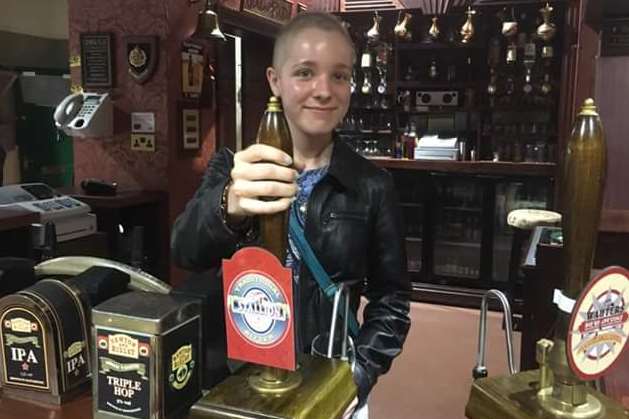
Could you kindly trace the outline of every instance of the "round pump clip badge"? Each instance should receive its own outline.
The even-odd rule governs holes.
[[[234,281],[228,293],[228,311],[238,333],[253,345],[264,347],[271,347],[282,341],[288,331],[290,324],[290,307],[282,290],[271,278],[261,272],[250,271],[243,274]]]
[[[594,380],[605,374],[620,356],[626,345],[629,333],[628,310],[627,304],[629,300],[629,271],[623,268],[614,266],[604,270],[591,280],[581,294],[573,309],[567,337],[567,353],[569,363],[574,373],[583,380]]]

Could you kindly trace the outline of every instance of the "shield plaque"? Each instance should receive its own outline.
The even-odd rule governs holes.
[[[142,84],[149,80],[153,74],[157,66],[158,56],[158,36],[133,36],[126,38],[126,48],[128,68],[128,72],[137,83]]]

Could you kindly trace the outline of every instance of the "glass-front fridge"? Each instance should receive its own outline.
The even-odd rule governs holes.
[[[483,186],[473,179],[445,176],[433,176],[436,192],[433,213],[434,237],[434,265],[433,270],[435,282],[442,284],[462,285],[474,287],[481,277],[482,212]]]

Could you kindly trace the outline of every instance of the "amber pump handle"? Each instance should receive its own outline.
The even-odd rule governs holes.
[[[562,222],[564,255],[564,294],[573,299],[577,298],[585,285],[589,281],[597,239],[606,174],[606,147],[602,125],[593,99],[586,99],[578,114],[568,142],[561,181]]]
[[[292,156],[292,143],[290,133],[287,122],[284,116],[282,106],[278,97],[271,96],[264,114],[261,120],[257,134],[256,143],[263,144],[275,147],[283,151]],[[262,242],[262,246],[271,252],[282,262],[285,258],[288,232],[287,219],[288,211],[268,215],[260,216],[260,229]]]

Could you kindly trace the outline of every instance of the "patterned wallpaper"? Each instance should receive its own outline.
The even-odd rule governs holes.
[[[182,41],[188,38],[195,29],[198,11],[203,8],[203,2],[190,5],[185,0],[69,0],[69,48],[71,56],[80,54],[79,35],[85,32],[107,32],[113,35],[113,53],[115,87],[109,91],[114,103],[114,135],[110,138],[74,139],[75,184],[88,177],[95,177],[110,181],[117,181],[121,190],[163,190],[168,192],[169,198],[168,220],[163,220],[170,225],[181,211],[196,189],[209,159],[214,152],[215,144],[214,115],[211,109],[201,107],[201,120],[203,139],[201,150],[183,152],[180,147],[180,122],[177,108],[181,97],[181,73],[180,58]],[[127,73],[127,63],[124,38],[129,35],[154,35],[159,37],[159,60],[154,75],[143,85],[136,84]],[[130,112],[151,112],[155,113],[156,133],[156,152],[132,151],[130,145]],[[80,84],[81,68],[72,68],[71,72],[73,84]],[[210,51],[211,45],[206,45],[206,49]]]
[[[150,189],[169,190],[168,165],[180,166],[182,160],[188,165],[198,159],[207,160],[203,152],[196,156],[177,156],[178,120],[176,113],[176,102],[179,97],[180,64],[179,59],[180,44],[193,30],[200,5],[189,6],[186,0],[113,0],[105,2],[94,0],[69,0],[69,46],[71,55],[79,54],[79,35],[84,32],[110,32],[113,36],[113,53],[115,86],[111,91],[115,109],[113,138],[98,138],[83,140],[75,140],[75,177],[77,182],[86,177],[96,177],[117,181],[124,189]],[[155,35],[159,37],[159,62],[153,77],[143,85],[136,84],[127,73],[127,64],[124,38],[129,35]],[[130,112],[154,112],[156,123],[156,151],[152,153],[130,151]],[[80,83],[80,68],[74,68],[72,72],[73,83]],[[207,139],[211,146],[214,141],[212,137]],[[205,120],[209,115],[202,115]],[[205,144],[204,151],[209,147]]]

